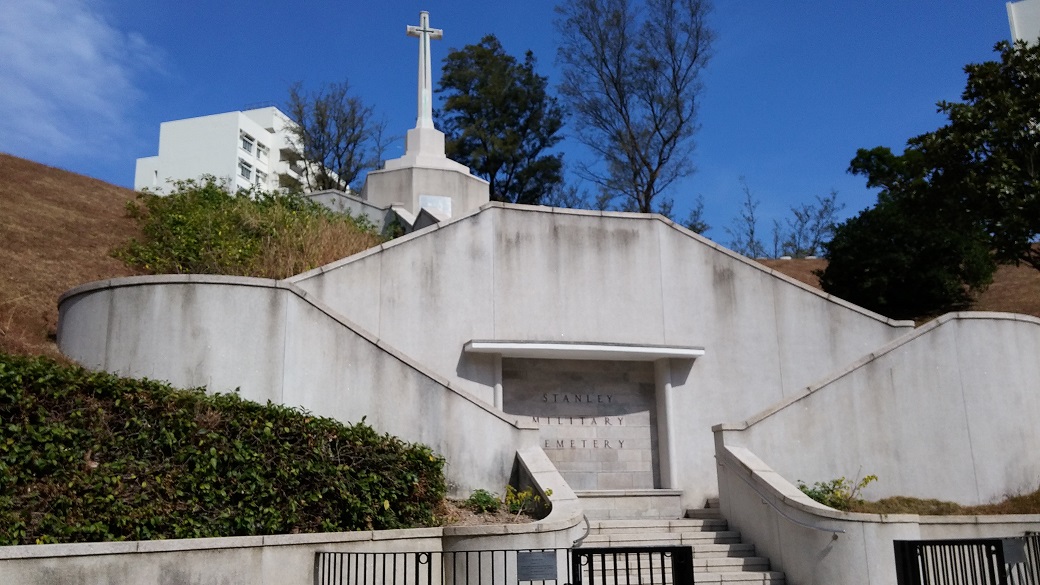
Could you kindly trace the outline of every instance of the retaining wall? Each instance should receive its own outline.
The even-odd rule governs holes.
[[[130,376],[166,380],[177,387],[207,386],[210,391],[239,391],[244,398],[261,402],[270,401],[297,407],[346,422],[366,421],[378,430],[430,446],[447,459],[446,475],[453,493],[467,495],[475,488],[502,489],[509,480],[515,451],[538,444],[534,425],[507,416],[427,370],[288,283],[262,279],[191,275],[123,278],[81,286],[63,295],[59,302],[60,313],[58,343],[64,353],[84,366]]]

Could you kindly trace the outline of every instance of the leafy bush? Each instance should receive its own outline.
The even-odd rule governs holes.
[[[444,495],[443,460],[423,445],[412,445],[379,433],[363,423],[349,426],[288,407],[244,401],[235,394],[206,395],[203,389],[178,390],[159,382],[134,380],[58,365],[48,359],[0,356],[0,544],[18,544],[206,537],[393,528],[432,524],[434,507]]]
[[[477,489],[462,503],[465,507],[479,513],[495,513],[499,510],[501,503],[497,495],[486,490],[482,489]]]
[[[231,194],[212,177],[199,181],[177,181],[175,191],[166,197],[142,192],[136,201],[127,202],[127,213],[141,223],[144,241],[133,240],[115,251],[114,256],[129,264],[154,273],[196,273],[285,278],[378,245],[382,241],[366,218],[335,213],[298,195],[247,191]]]
[[[542,499],[540,495],[534,493],[531,487],[519,491],[510,484],[507,488],[504,502],[509,512],[518,516],[524,514],[533,515],[538,507],[542,504]],[[549,489],[546,495],[551,496],[553,491]]]
[[[869,475],[858,481],[850,481],[843,477],[826,482],[816,482],[811,487],[799,480],[797,486],[800,490],[814,500],[824,505],[843,511],[849,511],[853,504],[863,501],[858,497],[862,489],[879,478],[875,475]]]

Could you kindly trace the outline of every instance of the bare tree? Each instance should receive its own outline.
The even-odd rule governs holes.
[[[653,200],[674,181],[693,172],[691,160],[701,84],[700,75],[708,60],[713,36],[706,21],[710,6],[707,0],[645,0],[640,11],[628,0],[563,0],[557,8],[557,26],[562,39],[557,60],[562,67],[561,94],[575,117],[576,136],[598,156],[598,163],[578,166],[583,177],[597,183],[608,202],[621,198],[618,208],[649,213],[657,210]]]
[[[744,197],[741,206],[739,218],[734,219],[732,227],[727,227],[726,231],[732,239],[729,245],[733,250],[750,258],[761,258],[767,255],[766,247],[761,240],[758,231],[758,224],[757,211],[760,201],[754,197],[745,179],[741,177],[740,181]],[[776,248],[777,242],[773,242]],[[778,233],[774,229],[774,234]]]
[[[776,225],[776,231],[782,234],[781,253],[796,258],[801,258],[822,254],[825,244],[833,237],[835,228],[838,222],[838,215],[846,204],[837,202],[837,192],[833,190],[826,196],[816,196],[816,203],[805,203],[791,207],[792,217],[786,220],[787,230],[782,230]]]
[[[324,85],[314,93],[303,92],[302,83],[298,82],[290,86],[286,112],[295,123],[290,129],[294,153],[299,158],[307,188],[313,190],[334,189],[345,190],[367,170],[378,166],[385,139],[385,121],[375,122],[372,109],[351,93],[347,82]]]

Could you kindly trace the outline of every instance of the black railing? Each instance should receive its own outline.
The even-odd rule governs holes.
[[[1040,585],[1040,535],[1028,535],[1024,537],[998,539],[907,541],[894,541],[898,585]]]
[[[1009,585],[1040,585],[1040,534],[1029,534],[1022,538],[1008,539],[1004,540],[1005,552],[1005,559]]]
[[[315,585],[466,585],[531,583],[545,585],[595,585],[599,584],[622,585],[652,584],[656,585],[693,584],[692,547],[582,548],[566,549],[458,551],[448,552],[320,552],[315,555]]]
[[[690,584],[694,582],[693,571],[692,550],[690,546],[663,546],[657,547],[579,548],[571,550],[573,585],[625,585],[646,583],[655,585]]]
[[[431,552],[320,552],[315,555],[315,585],[465,585],[517,583],[560,584],[570,583],[568,549],[541,549],[537,550],[498,550]]]

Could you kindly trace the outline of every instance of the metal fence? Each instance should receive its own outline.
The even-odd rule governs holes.
[[[533,583],[543,585],[570,583],[568,549],[540,549],[536,550],[502,550],[427,552],[320,552],[316,554],[315,569],[315,584],[320,585],[468,585],[510,583]]]
[[[665,585],[680,584],[685,585],[694,583],[692,552],[691,546],[662,546],[657,547],[577,548],[572,550],[572,565],[573,585],[625,585],[644,584]]]
[[[320,552],[315,555],[315,585],[466,585],[531,583],[541,585],[630,585],[645,584],[664,585],[693,583],[692,547],[601,548],[427,552]]]
[[[997,539],[909,541],[894,541],[898,585],[1040,585],[1040,535],[1031,534],[1024,537]]]

